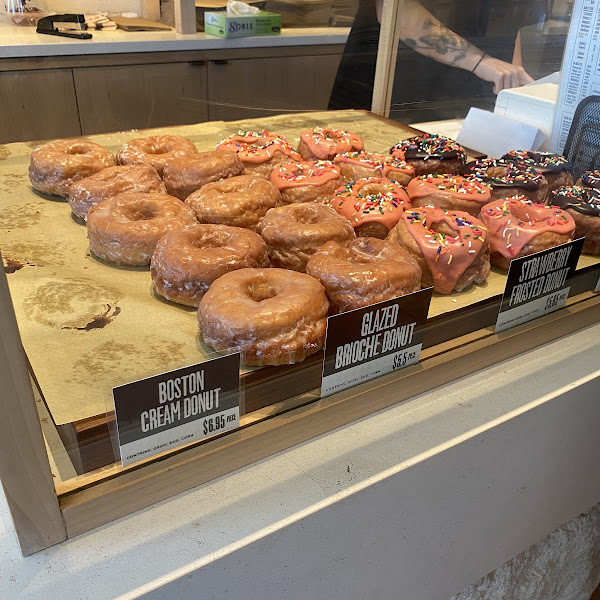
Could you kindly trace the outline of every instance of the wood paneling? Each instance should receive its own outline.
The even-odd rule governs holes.
[[[30,140],[38,140],[81,135],[74,87],[71,69],[48,69],[50,70],[3,72],[0,77],[0,143]]]

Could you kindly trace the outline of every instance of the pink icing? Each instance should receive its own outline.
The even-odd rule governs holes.
[[[491,195],[491,188],[488,186],[475,180],[470,180],[461,176],[447,175],[424,175],[410,181],[407,187],[407,191],[410,198],[417,198],[427,196],[440,191],[454,197],[472,201],[484,203],[489,202]]]
[[[420,248],[433,277],[435,291],[445,294],[451,293],[458,280],[479,254],[484,244],[487,234],[483,223],[465,212],[459,211],[446,211],[440,208],[426,207],[406,211],[401,217],[406,224],[408,230]],[[434,225],[445,223],[456,235],[452,236],[436,232]]]
[[[302,158],[283,137],[271,133],[265,130],[257,132],[240,132],[225,139],[217,145],[217,149],[228,149],[237,153],[239,157],[243,162],[254,163],[262,163],[266,162],[272,158],[277,150],[288,156],[295,161],[301,161]]]
[[[546,232],[554,232],[560,234],[566,234],[574,231],[575,223],[571,215],[565,211],[555,206],[549,207],[532,201],[520,196],[515,197],[502,199],[484,205],[481,210],[481,219],[487,225],[490,238],[490,248],[492,252],[498,252],[506,258],[511,258],[519,254],[536,236]]]
[[[318,127],[312,129],[303,131],[300,136],[301,140],[307,145],[312,154],[321,159],[325,159],[330,156],[352,151],[362,151],[364,146],[360,137],[356,134],[334,129],[326,129]]]
[[[380,176],[385,177],[392,171],[401,172],[414,177],[415,172],[414,168],[401,159],[395,157],[363,152],[348,152],[337,155],[334,159],[335,163],[343,162],[355,165],[369,168],[380,171]]]
[[[271,182],[280,189],[284,189],[305,186],[309,185],[314,186],[320,186],[332,181],[340,178],[340,170],[332,162],[326,161],[317,161],[313,162],[304,162],[284,163],[275,168],[271,173],[270,178]]]

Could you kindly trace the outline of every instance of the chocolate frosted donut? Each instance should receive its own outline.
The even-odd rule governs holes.
[[[304,272],[308,258],[328,241],[332,240],[344,245],[353,240],[355,236],[353,227],[348,220],[340,216],[331,207],[315,203],[298,203],[271,209],[262,220],[260,233],[269,247],[269,255],[273,266]]]
[[[71,186],[76,182],[115,164],[114,156],[110,151],[95,143],[76,139],[66,139],[48,143],[38,147],[31,153],[29,171],[29,178],[32,185],[35,189],[45,193],[68,197]]]
[[[492,188],[492,199],[506,198],[518,195],[526,197],[533,202],[544,203],[548,195],[548,184],[544,176],[529,165],[524,163],[491,158],[478,161],[472,161],[464,166],[461,173],[465,177],[477,179]]]
[[[391,156],[362,152],[347,152],[336,156],[333,162],[341,168],[341,173],[344,181],[352,181],[364,178],[385,178],[405,187],[415,175],[415,169],[402,159]]]
[[[569,213],[575,222],[575,238],[585,236],[582,252],[587,254],[600,255],[600,189],[595,189],[591,187],[586,188],[577,186],[561,187],[552,194],[549,201],[552,205],[557,206]]]
[[[165,195],[166,191],[164,184],[155,169],[147,165],[126,165],[109,167],[75,183],[70,188],[68,201],[74,214],[84,220],[90,208],[106,198],[127,192],[161,193]]]
[[[576,185],[595,189],[600,189],[600,171],[596,170],[597,171],[586,171],[582,176],[577,182]]]
[[[463,148],[456,142],[449,138],[435,134],[423,134],[399,142],[390,149],[390,154],[405,161],[415,168],[417,176],[431,173],[446,174],[458,174],[466,159],[466,154]]]
[[[164,167],[163,178],[168,194],[183,200],[205,184],[238,175],[244,173],[244,165],[235,152],[223,149],[219,150],[198,153],[173,159]]]
[[[339,167],[328,161],[313,161],[309,162],[289,162],[281,164],[271,172],[270,181],[277,187],[281,194],[282,201],[286,204],[305,202],[314,202],[327,203],[339,186],[343,183]]]
[[[534,170],[543,175],[546,179],[548,183],[548,194],[559,187],[572,185],[573,181],[570,162],[563,156],[556,154],[544,152],[536,152],[525,150],[514,150],[505,154],[502,158],[502,160],[525,164],[534,168]]]
[[[124,144],[117,153],[117,164],[125,165],[138,164],[145,164],[153,167],[162,177],[165,166],[174,159],[194,154],[198,152],[194,143],[184,137],[172,135],[158,135],[142,138],[136,138]]]
[[[306,267],[307,273],[318,279],[324,287],[334,312],[344,312],[411,293],[420,289],[421,268],[405,249],[395,244],[374,238],[360,237],[352,241],[348,246],[344,247],[333,241],[327,243],[311,256]]]
[[[169,300],[189,306],[197,306],[213,281],[226,273],[237,269],[253,267],[269,267],[269,262],[266,244],[259,235],[246,229],[221,225],[196,224],[170,231],[160,238],[152,256],[150,270],[156,292]]]
[[[198,307],[198,318],[200,330],[205,343],[217,350],[239,350],[243,364],[254,366],[292,364],[303,360],[323,347],[329,306],[323,287],[316,279],[306,274],[280,269],[239,269],[226,274],[216,280],[203,297]]]
[[[356,134],[337,129],[331,129],[317,127],[303,131],[300,135],[299,152],[304,159],[308,161],[315,160],[333,160],[336,155],[347,152],[358,151],[362,151],[364,147],[363,143],[360,137]]]

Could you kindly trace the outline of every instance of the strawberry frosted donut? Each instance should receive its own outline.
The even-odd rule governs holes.
[[[165,167],[163,174],[163,179],[168,193],[182,200],[186,198],[205,184],[241,174],[244,172],[244,165],[235,152],[228,150],[215,150],[172,159]]]
[[[463,167],[462,174],[466,177],[478,180],[492,188],[492,199],[505,198],[517,195],[526,197],[534,202],[544,203],[548,195],[548,183],[544,176],[531,166],[521,162],[510,161],[490,158],[479,161],[470,162]]]
[[[280,190],[282,201],[286,204],[306,202],[313,202],[328,203],[335,192],[343,182],[339,168],[329,161],[316,161],[310,162],[282,163],[271,172],[270,181]]]
[[[548,183],[548,193],[550,193],[559,187],[564,186],[569,186],[573,184],[573,178],[569,161],[562,155],[544,152],[536,152],[525,150],[514,150],[505,154],[502,158],[502,160],[525,164],[532,167],[535,171],[543,175]]]
[[[488,277],[490,270],[490,263],[488,237],[483,223],[467,213],[459,211],[448,211],[430,206],[407,211],[402,215],[398,224],[390,233],[388,240],[406,248],[419,264],[422,270],[421,287],[433,286],[436,292],[444,294],[462,291],[473,283],[482,283]]]
[[[556,206],[550,207],[532,201],[522,196],[518,196],[490,202],[482,207],[480,218],[487,227],[490,239],[491,263],[507,270],[512,259],[521,257],[554,247],[572,240],[575,227],[575,222],[570,214]]]
[[[127,192],[166,193],[165,187],[160,177],[154,168],[147,165],[129,165],[125,166],[114,166],[106,168],[88,177],[77,182],[71,186],[68,200],[73,213],[80,218],[84,220],[90,208],[106,198]]]
[[[330,203],[333,208],[352,223],[358,236],[375,237],[383,240],[396,224],[404,209],[411,207],[410,199],[403,188],[390,180],[379,178],[367,178],[347,183],[338,189]]]
[[[407,187],[407,192],[414,208],[425,206],[436,206],[448,210],[457,210],[467,212],[473,216],[479,216],[481,207],[491,199],[491,188],[476,180],[470,180],[458,175],[449,175],[431,174],[421,176],[412,180]]]
[[[312,129],[303,131],[300,136],[299,152],[305,160],[333,160],[336,155],[343,153],[357,151],[362,151],[364,147],[361,138],[356,134],[336,129],[325,129],[320,127],[316,127]]]
[[[225,274],[213,283],[199,304],[198,315],[199,326],[205,343],[217,350],[235,349],[240,351],[243,364],[254,366],[292,364],[303,360],[323,347],[329,306],[323,287],[316,279],[308,275],[287,270],[273,269],[241,269]]]
[[[68,197],[70,188],[75,182],[90,176],[99,171],[115,164],[114,156],[111,152],[96,143],[73,139],[66,139],[42,145],[34,150],[31,154],[29,170],[29,178],[32,185],[35,189],[45,193]]]
[[[463,148],[453,140],[436,134],[423,134],[399,142],[391,148],[390,154],[405,161],[415,169],[417,175],[421,175],[433,173],[446,174],[458,174],[462,166],[466,161],[466,154]]]
[[[236,134],[226,138],[217,145],[217,149],[227,149],[236,152],[244,164],[246,173],[268,178],[273,168],[283,162],[296,161],[302,161],[301,157],[283,137],[264,130],[256,132],[246,131],[240,131]]]
[[[88,211],[86,222],[90,248],[95,255],[106,261],[122,265],[140,266],[149,264],[158,240],[170,230],[196,223],[192,210],[178,199],[164,194],[130,192],[106,198]]]
[[[276,187],[269,181],[256,175],[240,175],[204,185],[185,200],[186,204],[191,207],[199,223],[209,223],[227,225],[246,228],[258,232],[261,220],[270,209],[281,205],[281,196]]]
[[[342,178],[346,181],[352,181],[363,178],[385,178],[404,186],[415,176],[415,170],[402,159],[395,157],[363,152],[350,152],[337,155],[333,161],[341,168]]]
[[[184,137],[172,135],[158,135],[142,138],[136,138],[124,144],[117,153],[117,164],[124,165],[141,164],[145,164],[153,167],[162,177],[165,166],[174,159],[193,154],[198,152],[194,143]]]
[[[344,245],[353,240],[355,236],[353,227],[348,220],[340,216],[331,207],[315,203],[296,203],[272,209],[266,214],[261,224],[261,235],[269,247],[269,255],[273,266],[304,272],[308,258],[328,241],[332,240]]]
[[[311,256],[306,267],[306,272],[319,280],[324,287],[332,308],[333,312],[344,312],[404,295],[420,289],[421,269],[416,260],[403,248],[390,242],[374,238],[360,237],[351,242],[348,246],[344,247],[333,241],[327,243]]]
[[[266,244],[259,235],[246,229],[221,225],[196,224],[170,231],[160,238],[151,259],[150,273],[157,293],[171,301],[190,306],[197,306],[213,281],[224,274],[237,269],[253,267],[269,267],[269,262]]]

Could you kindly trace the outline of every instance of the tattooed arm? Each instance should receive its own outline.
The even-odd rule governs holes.
[[[446,27],[430,13],[416,0],[404,0],[402,4],[402,16],[400,22],[400,37],[410,48],[419,53],[440,62],[472,72],[481,79],[494,83],[494,93],[498,93],[503,89],[511,87],[517,87],[533,81],[521,66],[505,62],[487,55],[482,51]],[[380,17],[381,3],[378,2],[378,17]]]

